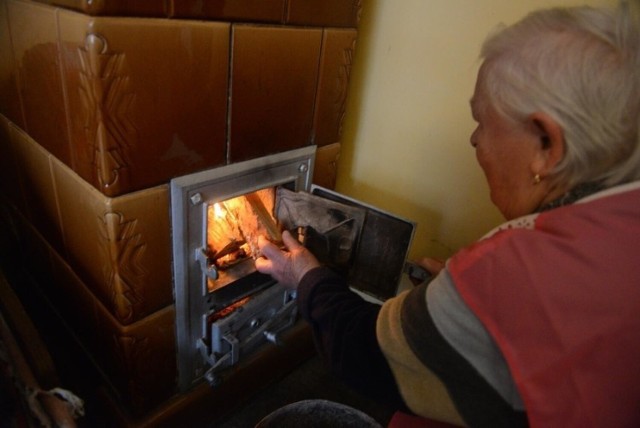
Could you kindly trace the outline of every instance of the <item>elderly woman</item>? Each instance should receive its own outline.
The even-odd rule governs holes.
[[[640,423],[640,34],[637,5],[622,4],[615,11],[588,7],[539,11],[489,37],[482,49],[482,63],[470,106],[477,125],[470,141],[489,184],[492,200],[508,221],[475,244],[458,252],[442,266],[430,259],[423,260],[424,266],[438,273],[434,280],[401,294],[379,306],[365,302],[348,290],[346,281],[318,263],[314,256],[285,233],[286,252],[262,239],[262,257],[256,261],[257,269],[298,290],[300,314],[311,324],[320,352],[334,370],[354,387],[422,417],[471,426],[639,427]]]

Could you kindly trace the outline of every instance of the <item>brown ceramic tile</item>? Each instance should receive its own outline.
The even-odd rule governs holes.
[[[19,183],[19,172],[21,169],[16,160],[14,152],[12,134],[12,129],[14,125],[4,116],[0,114],[0,189],[1,197],[6,199],[25,213],[26,210]]]
[[[337,173],[337,168],[340,155],[341,146],[340,142],[317,148],[313,174],[313,183],[322,187],[330,189],[335,189]]]
[[[24,127],[24,122],[21,110],[16,78],[17,69],[15,63],[9,29],[9,25],[7,4],[8,0],[0,0],[0,114],[4,115],[12,121],[20,126]]]
[[[19,248],[16,249],[20,255],[22,264],[28,272],[31,279],[39,283],[43,282],[50,281],[52,274],[52,268],[50,255],[51,251],[51,247],[46,243],[46,239],[35,229],[28,219],[20,213],[16,211],[13,218],[14,222],[13,225],[16,227],[19,238]]]
[[[8,201],[1,193],[0,195],[0,229],[3,233],[0,233],[0,262],[5,266],[19,266],[21,262],[20,244],[21,238],[20,232],[17,225],[18,220],[15,218],[21,215],[15,206]]]
[[[82,282],[65,261],[60,254],[52,250],[50,254],[52,267],[52,274],[48,281],[39,284],[44,292],[75,334],[79,337],[86,348],[92,350],[97,349],[99,342],[106,339],[97,335],[98,317],[97,301],[87,289]],[[46,246],[46,242],[41,244]]]
[[[50,242],[52,246],[58,249],[62,249],[62,236],[60,226],[60,219],[56,199],[55,187],[52,180],[50,164],[51,155],[23,131],[16,127],[12,127],[11,136],[16,163],[19,167],[19,182],[25,198],[26,206],[25,215],[38,231]]]
[[[301,29],[236,25],[233,31],[233,55],[231,93],[230,160],[234,162],[262,156],[312,144],[311,131],[322,31],[317,29]]]
[[[172,304],[129,326],[121,326],[95,297],[62,258],[30,224],[27,219],[18,214],[13,221],[20,234],[20,249],[25,263],[31,263],[29,270],[39,288],[53,304],[62,318],[81,341],[86,350],[100,367],[107,378],[105,382],[115,385],[117,395],[123,399],[123,403],[131,412],[142,413],[173,395],[176,388],[176,376],[175,313]]]
[[[40,4],[19,0],[7,0],[11,35],[18,74],[18,86],[23,106],[26,131],[53,155],[68,163],[70,159],[60,66],[57,43],[56,12],[53,8]]]
[[[218,0],[212,1],[192,0],[172,0],[172,10],[173,16],[178,17],[221,20],[252,22],[272,22],[279,23],[283,22],[284,16],[285,0]]]
[[[97,0],[35,0],[39,2],[62,7],[79,11],[89,15],[131,16],[164,17],[168,16],[168,11],[170,0]]]
[[[287,23],[291,24],[324,26],[337,27],[357,27],[362,6],[362,0],[289,0],[288,9],[288,16]]]
[[[173,177],[223,164],[225,160],[226,134],[229,24],[156,19],[94,18],[68,11],[60,11],[61,45],[63,56],[71,130],[75,171],[106,195],[114,196],[164,183]]]
[[[319,146],[339,142],[341,136],[343,120],[345,113],[349,81],[355,48],[357,34],[356,30],[326,29],[324,33],[324,38],[317,98],[315,112],[314,127],[315,143]]]
[[[53,274],[47,284],[50,288],[47,293],[60,310],[62,315],[108,378],[109,383],[115,386],[117,395],[121,397],[125,406],[135,413],[142,413],[173,395],[176,386],[175,312],[172,305],[128,326],[122,326],[95,297],[59,255],[52,253],[53,261]]]
[[[175,334],[175,311],[173,306],[169,306],[131,325],[124,327],[118,324],[98,302],[98,324],[95,334],[102,338],[101,342],[94,355],[125,406],[135,416],[143,415],[176,393],[177,388],[176,383],[177,372]]]
[[[160,186],[114,198],[107,198],[59,162],[53,162],[54,178],[58,191],[67,260],[89,288],[121,324],[127,325],[163,307],[172,302],[171,249],[168,198],[168,185]]]

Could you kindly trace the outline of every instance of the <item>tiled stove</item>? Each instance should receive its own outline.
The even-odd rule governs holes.
[[[334,185],[341,130],[361,2],[357,0],[238,0],[232,1],[160,0],[147,2],[72,0],[37,1],[0,0],[0,201],[2,226],[20,237],[20,253],[37,283],[74,331],[108,379],[110,396],[126,420],[155,421],[184,410],[193,397],[224,407],[238,395],[250,373],[261,372],[260,364],[273,366],[273,376],[296,361],[282,356],[296,354],[303,356],[309,344],[302,327],[293,327],[289,348],[267,347],[262,363],[249,358],[216,392],[203,382],[179,386],[172,246],[170,180],[181,176],[314,147],[313,182],[331,189]]]

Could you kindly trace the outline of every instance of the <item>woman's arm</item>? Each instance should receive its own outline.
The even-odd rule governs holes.
[[[311,325],[318,352],[335,374],[350,386],[363,394],[387,404],[397,409],[407,410],[398,390],[395,380],[376,338],[376,323],[381,306],[366,301],[349,289],[344,279],[326,267],[319,267],[308,272],[303,278],[298,289],[298,304],[302,316]]]
[[[285,287],[294,288],[298,291],[298,307],[303,318],[310,324],[318,352],[333,372],[351,387],[368,396],[381,401],[395,408],[406,410],[390,369],[381,351],[376,338],[376,322],[381,306],[366,301],[349,289],[345,279],[328,268],[322,267],[315,257],[286,231],[282,234],[286,249],[283,251],[264,238],[258,239],[262,256],[256,262],[256,267],[259,271],[270,275]]]

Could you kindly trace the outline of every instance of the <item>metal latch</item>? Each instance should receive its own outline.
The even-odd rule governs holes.
[[[211,258],[208,250],[204,248],[200,248],[196,250],[195,257],[200,266],[201,271],[209,278],[213,280],[218,279],[219,275],[218,271],[212,258]]]

